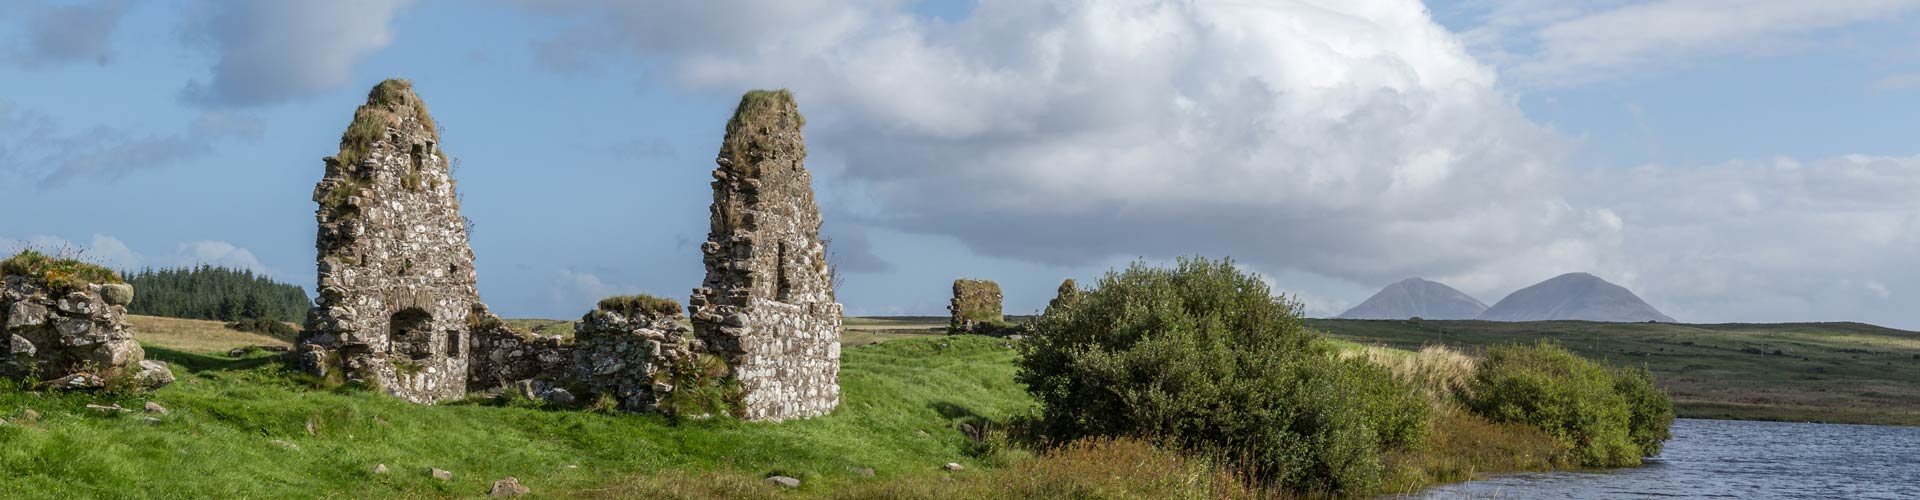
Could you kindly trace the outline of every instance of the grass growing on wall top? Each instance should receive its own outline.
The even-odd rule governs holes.
[[[28,248],[0,262],[0,275],[26,277],[43,286],[58,290],[78,290],[95,283],[123,283],[122,278],[113,270],[73,258],[51,256]]]

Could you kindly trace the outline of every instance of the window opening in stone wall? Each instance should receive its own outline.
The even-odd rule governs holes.
[[[391,352],[396,355],[405,356],[409,359],[419,361],[431,358],[433,354],[431,322],[433,317],[424,310],[417,308],[407,308],[393,315],[390,321],[390,334]]]
[[[782,302],[791,302],[791,282],[787,262],[787,246],[785,242],[781,242],[778,247],[776,266],[777,286],[776,300]]]
[[[447,330],[445,342],[447,358],[458,358],[460,355],[460,346],[459,341],[461,337],[459,330]]]

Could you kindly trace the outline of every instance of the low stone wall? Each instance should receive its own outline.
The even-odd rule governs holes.
[[[566,406],[593,402],[604,395],[613,399],[621,410],[636,412],[665,411],[660,402],[675,390],[676,369],[693,365],[702,349],[686,327],[680,325],[681,314],[628,317],[618,312],[596,309],[582,317],[573,339],[520,333],[495,320],[479,320],[474,330],[474,361],[467,387],[477,392],[514,392]]]
[[[125,321],[125,306],[133,298],[132,286],[123,284],[90,284],[83,290],[54,290],[27,277],[7,276],[0,294],[0,325],[4,325],[6,357],[0,364],[0,374],[12,378],[28,378],[40,381],[47,387],[57,389],[96,389],[118,384],[133,384],[153,389],[171,382],[174,377],[163,362],[144,360],[144,352]]]

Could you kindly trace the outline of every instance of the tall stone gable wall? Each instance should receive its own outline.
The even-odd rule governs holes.
[[[801,130],[804,121],[790,93],[783,91],[749,91],[729,122],[714,173],[710,238],[702,247],[707,273],[703,286],[695,290],[690,301],[694,333],[710,353],[721,356],[742,391],[740,418],[779,421],[829,413],[839,402],[838,376],[840,351],[841,305],[836,303],[824,246],[819,236],[821,219],[813,197],[811,177],[803,164],[806,152]]]
[[[312,195],[317,204],[318,295],[300,342],[299,360],[306,371],[326,377],[336,370],[346,380],[364,382],[412,402],[431,403],[465,396],[471,339],[469,317],[484,310],[478,297],[474,259],[446,156],[440,151],[437,130],[423,103],[405,80],[389,80],[376,85],[342,137],[340,154],[326,159],[326,172]]]

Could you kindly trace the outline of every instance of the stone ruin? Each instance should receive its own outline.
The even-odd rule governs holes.
[[[1003,296],[1000,287],[996,282],[985,280],[958,279],[953,282],[952,291],[953,295],[948,308],[951,314],[949,329],[949,333],[988,333],[1006,324],[1002,311]]]
[[[722,358],[742,390],[740,417],[754,420],[780,420],[826,414],[837,406],[842,306],[836,302],[824,245],[820,237],[821,217],[814,202],[810,173],[804,166],[806,151],[801,131],[804,121],[790,92],[782,91],[751,91],[743,97],[727,127],[715,168],[709,240],[701,246],[707,271],[703,286],[694,290],[689,303],[694,333],[710,352]]]
[[[387,80],[374,87],[343,135],[338,155],[324,159],[325,171],[313,194],[317,209],[318,294],[298,343],[298,362],[305,371],[321,377],[367,384],[412,402],[430,403],[463,397],[467,393],[469,318],[485,310],[478,297],[472,251],[446,156],[439,147],[439,134],[425,106],[405,80]]]
[[[562,405],[581,403],[602,394],[612,398],[625,411],[674,413],[676,409],[664,404],[689,376],[685,371],[698,365],[701,353],[688,328],[679,324],[685,318],[676,302],[654,298],[672,307],[634,307],[641,297],[617,297],[601,301],[600,306],[582,317],[571,340],[559,337],[530,335],[512,330],[496,320],[475,330],[474,357],[468,388],[476,391],[509,392]]]
[[[126,308],[133,298],[133,287],[123,283],[49,283],[47,277],[8,273],[0,290],[0,320],[6,335],[7,356],[0,364],[0,376],[40,381],[42,387],[57,389],[94,389],[138,386],[148,388],[157,388],[172,382],[174,378],[164,362],[144,359],[144,352],[125,321]]]
[[[326,172],[316,189],[319,293],[295,352],[296,367],[326,380],[363,383],[415,403],[436,403],[476,393],[514,392],[564,405],[609,398],[629,412],[729,411],[744,419],[773,421],[826,414],[837,406],[841,307],[835,300],[807,169],[798,108],[787,91],[747,93],[729,124],[714,174],[711,237],[702,247],[708,277],[692,296],[690,330],[677,302],[641,296],[608,299],[582,318],[572,339],[527,334],[512,329],[480,302],[466,226],[432,119],[408,82],[388,79],[375,87],[342,138],[339,155],[325,159]],[[693,399],[726,401],[726,408],[709,408],[680,402]]]
[[[1055,298],[1050,300],[1046,310],[1049,311],[1068,305],[1078,300],[1080,292],[1075,281],[1071,278],[1063,280],[1057,289]]]

